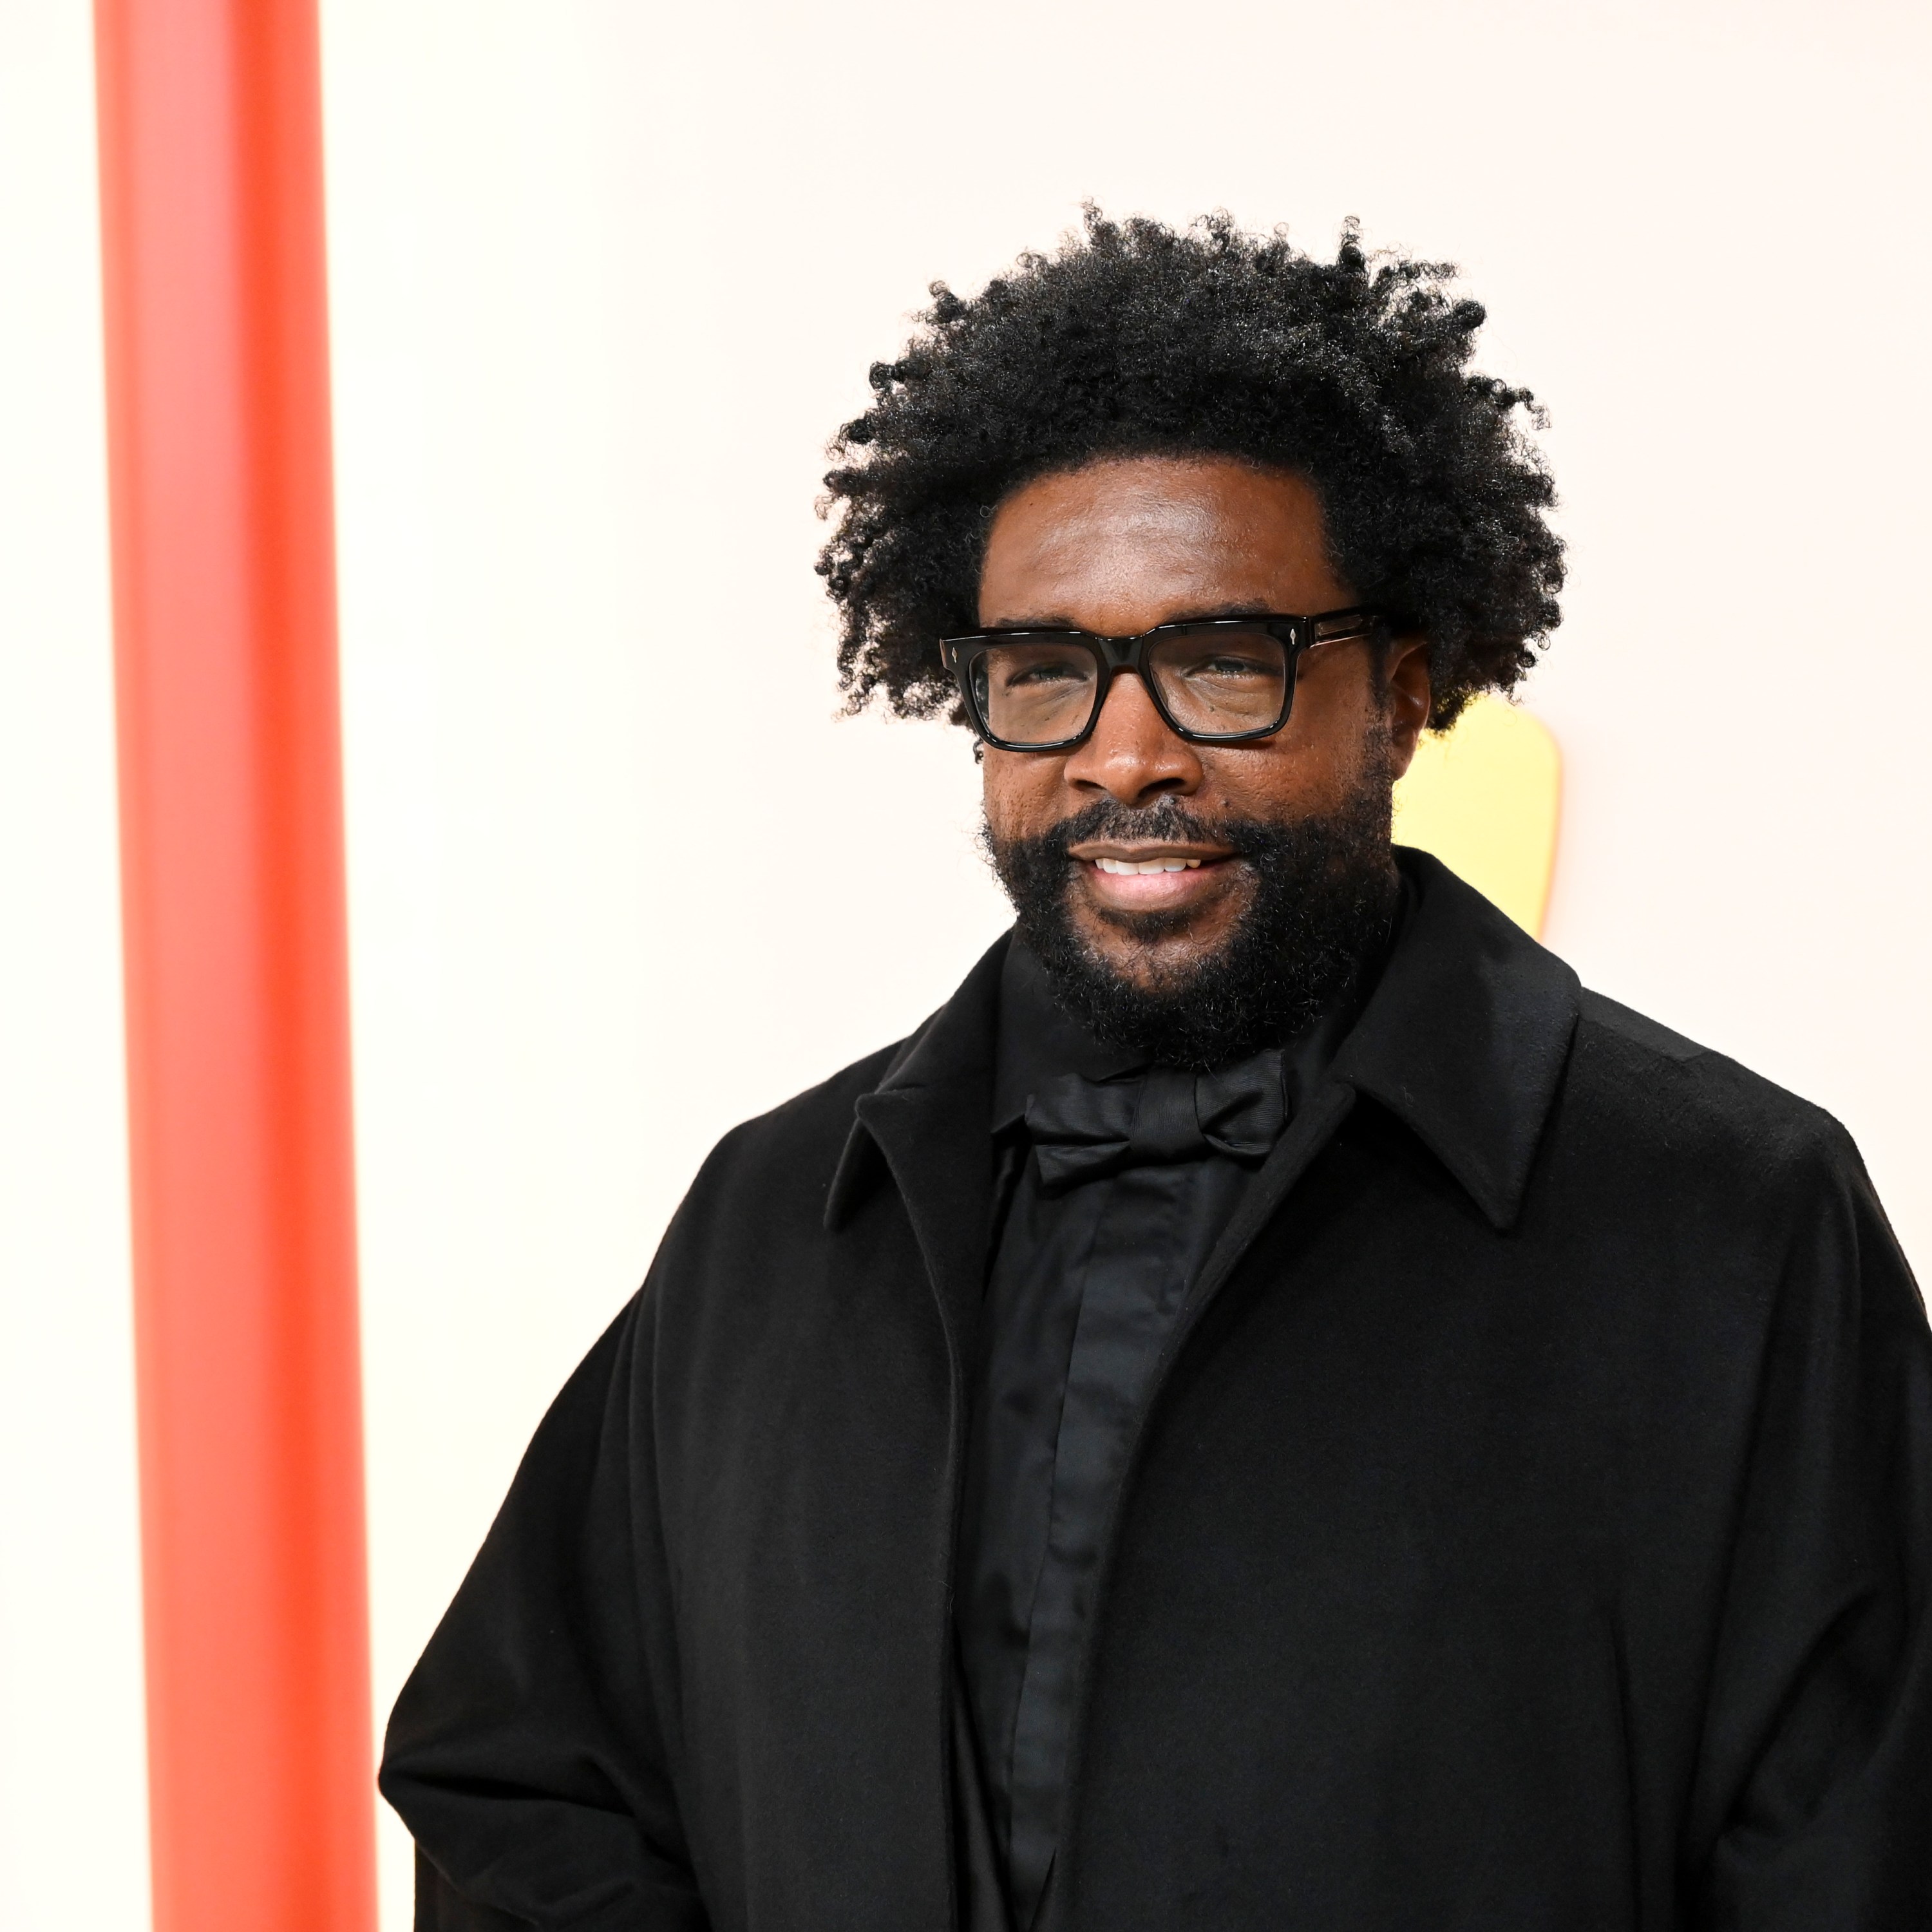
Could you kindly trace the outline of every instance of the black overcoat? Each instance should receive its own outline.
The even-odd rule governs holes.
[[[1076,1724],[1066,1825],[1042,1922],[1052,1932],[1921,1932],[1932,1923],[1932,1414],[1924,1312],[1849,1138],[1826,1114],[1604,998],[1436,864],[1406,854],[1416,908],[1362,1019],[1261,1174],[1195,1289],[1167,1353],[1112,1530]],[[677,1214],[646,1284],[562,1391],[391,1724],[382,1786],[422,1850],[424,1925],[572,1927],[584,1932],[904,1932],[956,1922],[948,1635],[964,1377],[986,1269],[998,947],[918,1034],[726,1136]]]

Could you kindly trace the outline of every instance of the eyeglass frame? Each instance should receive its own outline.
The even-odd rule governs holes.
[[[1372,606],[1351,606],[1310,615],[1269,613],[1172,621],[1133,636],[1112,637],[1070,627],[1030,626],[962,634],[940,640],[940,659],[958,685],[968,722],[984,743],[1010,752],[1068,752],[1086,742],[1097,727],[1114,678],[1125,670],[1137,675],[1162,722],[1184,742],[1211,745],[1246,742],[1271,736],[1282,730],[1292,714],[1300,658],[1319,645],[1392,636],[1398,621],[1388,612]],[[1261,629],[1284,646],[1286,654],[1282,705],[1279,714],[1268,725],[1234,733],[1203,733],[1181,724],[1172,715],[1155,680],[1147,676],[1143,668],[1147,652],[1156,641],[1173,632],[1212,631],[1220,627],[1231,632]],[[1091,651],[1100,664],[1099,681],[1089,721],[1078,735],[1034,745],[1000,739],[988,728],[970,686],[970,665],[974,652],[1000,644],[1049,641],[1076,645]],[[1351,621],[1354,628],[1319,634],[1322,626]]]

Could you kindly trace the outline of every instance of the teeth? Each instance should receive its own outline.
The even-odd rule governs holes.
[[[1177,857],[1162,857],[1138,862],[1102,857],[1094,860],[1097,869],[1103,872],[1119,875],[1172,872],[1197,868],[1202,862],[1200,860]]]

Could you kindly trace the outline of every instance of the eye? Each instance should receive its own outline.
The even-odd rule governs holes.
[[[1183,676],[1231,680],[1276,676],[1279,667],[1258,656],[1223,647],[1197,658],[1180,668]]]
[[[1049,688],[1064,683],[1086,681],[1092,676],[1091,666],[1084,658],[1070,655],[1055,658],[1035,658],[1028,662],[998,666],[998,675],[1004,688],[1010,690]]]

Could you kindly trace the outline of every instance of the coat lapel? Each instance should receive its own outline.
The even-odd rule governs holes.
[[[1352,1088],[1331,1080],[1321,1086],[1294,1116],[1246,1191],[1238,1209],[1210,1251],[1190,1296],[1190,1307],[1198,1310],[1212,1298],[1306,1171],[1324,1148],[1351,1111],[1355,1096]]]

